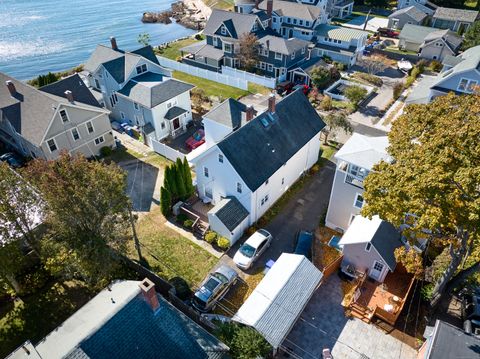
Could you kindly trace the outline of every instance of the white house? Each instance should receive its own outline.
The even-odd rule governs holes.
[[[247,225],[254,224],[297,179],[317,162],[320,148],[320,132],[325,125],[306,97],[299,90],[282,99],[276,105],[274,95],[270,96],[267,110],[255,117],[252,109],[246,110],[241,105],[236,106],[234,100],[227,100],[228,106],[223,106],[206,116],[205,127],[207,146],[211,146],[191,161],[195,167],[198,193],[204,202],[209,202],[216,206],[221,206],[226,203],[223,199],[234,196],[248,213]],[[215,135],[210,134],[213,122],[217,122]],[[230,238],[233,244],[235,237],[232,229]],[[232,124],[230,120],[225,121],[225,117],[235,119]],[[211,224],[212,230],[218,230]],[[224,111],[224,118],[220,115]]]
[[[433,15],[433,14],[438,7],[438,6],[427,0],[398,0],[397,8],[398,10],[406,8],[412,6],[414,6],[419,10],[429,15]]]
[[[326,226],[338,230],[345,231],[353,220],[359,213],[364,203],[363,194],[364,190],[363,185],[363,181],[372,169],[374,165],[382,161],[389,161],[390,158],[386,150],[388,146],[388,137],[384,136],[378,137],[370,137],[356,133],[355,132],[336,154],[335,157],[337,164],[326,219]]]

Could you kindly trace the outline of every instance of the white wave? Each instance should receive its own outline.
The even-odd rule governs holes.
[[[13,60],[18,58],[35,56],[49,54],[58,52],[65,48],[65,45],[61,43],[54,43],[42,41],[30,41],[22,42],[16,41],[10,42],[4,41],[0,41],[0,62],[5,61]]]
[[[0,28],[5,27],[17,27],[24,26],[31,23],[35,21],[42,20],[47,18],[46,16],[38,15],[15,15],[11,13],[3,13],[5,14],[0,14]]]

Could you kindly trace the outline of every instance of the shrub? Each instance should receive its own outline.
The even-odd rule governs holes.
[[[335,68],[339,71],[344,71],[346,66],[345,65],[345,64],[335,61],[334,60],[333,64]]]
[[[177,56],[176,59],[177,62],[182,62],[182,56]]]
[[[176,220],[179,223],[184,223],[188,218],[185,214],[181,213],[177,215]]]
[[[404,89],[404,87],[403,83],[399,82],[396,82],[393,87],[393,99],[395,99],[395,100],[399,98]]]
[[[196,34],[195,37],[196,40],[203,40],[203,36],[200,34]]]
[[[410,76],[408,77],[407,77],[405,85],[406,88],[410,87],[414,82],[417,79],[411,76]]]
[[[440,72],[443,66],[442,63],[436,60],[432,60],[434,61],[431,61],[430,66],[431,70],[435,72]]]
[[[190,219],[188,219],[183,222],[184,227],[188,228],[192,228],[193,227],[194,221]]]
[[[330,70],[324,67],[317,66],[312,69],[311,73],[311,77],[312,81],[317,88],[320,89],[324,89],[329,86],[328,85],[332,79],[332,75]]]
[[[111,148],[107,146],[103,146],[102,148],[101,146],[100,153],[102,157],[105,157],[110,156],[112,154],[112,150]]]
[[[422,287],[421,288],[420,294],[423,300],[426,301],[430,301],[432,297],[433,294],[434,284],[430,283],[426,285],[425,285]]]
[[[424,59],[420,60],[416,65],[416,69],[417,67],[419,71],[419,74],[424,72],[425,67],[427,67],[428,63],[428,61]]]
[[[410,76],[411,77],[415,79],[421,74],[421,71],[419,67],[415,66],[414,66],[411,71]]]
[[[324,96],[323,100],[321,101],[320,108],[325,111],[328,111],[332,109],[333,107],[332,101],[331,97],[327,96]]]
[[[353,77],[367,82],[372,84],[378,87],[381,87],[383,84],[383,80],[379,77],[375,75],[361,72],[355,72],[353,75]]]
[[[176,296],[182,300],[184,300],[188,299],[191,293],[190,287],[189,286],[187,282],[183,278],[179,277],[174,277],[168,281],[174,286],[176,294]]]
[[[331,64],[332,62],[332,58],[330,56],[326,55],[325,54],[322,58],[327,64]]]
[[[210,231],[206,233],[205,237],[205,241],[208,243],[212,244],[217,238],[217,233],[213,231]]]
[[[224,250],[228,249],[230,246],[230,242],[227,238],[223,237],[219,237],[217,240],[217,246]]]
[[[364,88],[360,86],[356,85],[352,85],[347,87],[344,92],[345,93],[345,97],[348,98],[349,101],[356,106],[364,99],[367,94],[367,90]]]
[[[257,227],[253,225],[254,226],[249,227],[246,232],[248,236],[250,236],[254,234],[257,231]]]

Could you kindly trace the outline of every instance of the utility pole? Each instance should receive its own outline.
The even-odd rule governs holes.
[[[128,207],[129,214],[129,218],[132,229],[132,232],[136,250],[141,264],[143,261],[143,257],[141,251],[140,242],[139,242],[135,226],[135,220],[132,211],[132,206],[130,201]]]
[[[363,28],[364,32],[366,29],[366,27],[368,23],[369,18],[371,11],[371,9],[369,9],[368,14],[367,14],[365,22]]]

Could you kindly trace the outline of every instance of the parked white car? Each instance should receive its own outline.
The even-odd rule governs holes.
[[[270,245],[273,237],[269,232],[264,229],[258,229],[254,234],[249,237],[236,253],[233,259],[234,263],[240,268],[245,270],[249,269],[252,265]]]

